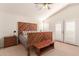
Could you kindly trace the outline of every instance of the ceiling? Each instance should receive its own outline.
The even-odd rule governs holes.
[[[54,3],[50,5],[51,9],[47,10],[49,9],[39,9],[39,7],[38,7],[33,3],[3,3],[1,4],[0,2],[0,12],[13,14],[16,15],[24,16],[30,18],[30,19],[34,19],[43,20],[47,18],[53,14],[57,12],[63,8],[69,4],[58,3]]]

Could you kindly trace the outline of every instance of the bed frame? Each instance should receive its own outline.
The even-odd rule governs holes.
[[[52,32],[38,32],[34,33],[28,33],[28,43],[30,43],[29,46],[28,52],[29,51],[28,55],[30,55],[31,48],[34,48],[35,51],[38,56],[41,56],[39,55],[43,54],[43,52],[48,50],[52,48],[54,48],[54,42],[52,36]]]

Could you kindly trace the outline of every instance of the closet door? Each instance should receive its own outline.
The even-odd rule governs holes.
[[[75,21],[65,21],[64,24],[64,42],[72,44],[75,44],[75,42],[76,36],[75,38],[76,34],[76,25]]]
[[[55,23],[55,40],[59,41],[63,41],[63,22],[59,22]]]

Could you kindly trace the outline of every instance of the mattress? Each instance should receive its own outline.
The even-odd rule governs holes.
[[[27,47],[27,39],[28,41],[27,36],[28,35],[24,35],[20,34],[19,37],[20,42],[26,49]]]

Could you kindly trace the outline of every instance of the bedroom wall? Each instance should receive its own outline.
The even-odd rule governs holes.
[[[3,30],[4,32],[3,26],[3,22],[2,18],[3,18],[0,12],[0,28],[1,26],[0,31],[0,48],[3,47]]]
[[[79,18],[79,4],[78,3],[74,4],[76,3],[72,4],[65,8],[59,12],[49,17],[47,20],[49,20],[49,22],[50,26],[49,25],[50,29],[50,30],[54,29],[50,27],[53,26],[53,24],[59,21],[68,20],[78,20]]]
[[[49,20],[49,27],[50,31],[55,32],[54,30],[55,28],[54,24],[57,22],[63,22],[64,19],[64,21],[69,20],[75,20],[77,22],[76,25],[76,36],[75,40],[76,38],[76,43],[79,44],[79,25],[78,27],[79,23],[79,4],[75,3],[77,4],[72,4],[65,8],[59,12],[49,17],[47,20]],[[54,37],[54,39],[55,39],[55,38]]]
[[[0,31],[0,47],[3,47],[3,39],[4,41],[3,37],[5,36],[9,36],[13,35],[13,31],[16,30],[17,32],[17,22],[21,22],[19,21],[24,22],[37,23],[38,25],[38,20],[27,18],[29,17],[25,17],[20,15],[12,14],[8,13],[0,12],[0,28],[1,26]]]

